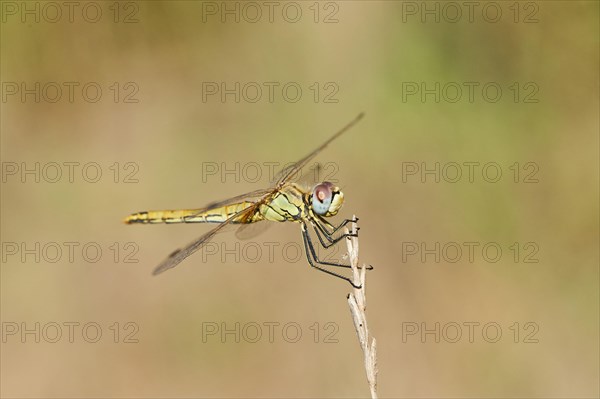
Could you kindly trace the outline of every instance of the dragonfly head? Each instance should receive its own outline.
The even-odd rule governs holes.
[[[329,182],[322,182],[314,187],[311,196],[311,205],[314,212],[319,215],[327,217],[336,215],[343,203],[344,198],[343,194],[338,187]]]

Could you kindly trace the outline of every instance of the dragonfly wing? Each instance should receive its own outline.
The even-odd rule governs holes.
[[[310,190],[317,184],[323,181],[323,179],[328,174],[324,172],[323,164],[316,162],[314,165],[307,169],[297,169],[295,164],[289,166],[284,169],[282,169],[276,177],[275,184],[282,178],[282,176],[294,168],[295,170],[292,175],[291,174],[285,182],[294,182],[303,187]]]
[[[315,163],[315,167],[311,166],[309,170],[305,170],[299,178],[295,182],[301,186],[307,189],[311,190],[314,186],[323,181],[325,175],[322,163]]]
[[[273,224],[266,221],[257,222],[248,224],[242,224],[237,230],[235,234],[238,239],[243,240],[247,240],[255,237],[261,234],[269,228]]]
[[[221,201],[213,202],[209,204],[200,210],[200,212],[204,212],[216,208],[237,203],[243,201],[250,201],[255,200],[259,201],[263,199],[267,194],[271,194],[273,192],[273,188],[269,188],[267,189],[261,189],[250,192],[233,197]]]
[[[261,189],[229,198],[225,200],[214,202],[209,204],[203,208],[194,210],[196,212],[185,217],[189,219],[193,219],[197,215],[208,212],[208,211],[230,205],[236,204],[244,201],[258,203],[263,201],[268,195],[273,193],[274,189],[270,188],[268,189]],[[251,206],[245,209],[247,210],[253,207]]]
[[[244,219],[249,217],[256,212],[260,204],[266,201],[269,195],[274,193],[277,189],[281,187],[291,179],[297,177],[298,172],[305,166],[307,162],[318,154],[334,140],[348,130],[362,118],[364,114],[362,112],[351,122],[336,133],[320,146],[303,158],[283,170],[278,176],[277,184],[275,188],[257,190],[252,192],[233,197],[223,201],[212,203],[197,212],[202,213],[208,210],[222,207],[226,205],[237,203],[243,200],[255,202],[254,204],[233,215],[225,221],[207,233],[183,248],[175,251],[156,268],[153,272],[154,275],[161,273],[176,266],[182,261],[189,256],[200,249],[214,237],[214,235],[220,232],[234,220],[238,218]],[[244,237],[248,237],[256,235],[250,227],[241,229],[238,236]],[[269,226],[265,224],[267,227],[256,228],[257,231],[263,230]]]
[[[277,183],[282,181],[284,177],[288,175],[291,171],[291,175],[287,177],[286,181],[290,181],[295,180],[298,176],[299,169],[297,167],[298,162],[291,164],[286,166],[275,174],[271,182],[272,185],[276,185]]]
[[[311,159],[317,155],[333,141],[344,133],[357,123],[364,115],[364,113],[360,113],[356,118],[336,133],[320,146],[303,158],[294,164],[286,168],[281,172],[277,185],[279,187],[283,186],[287,182],[294,178],[298,173],[306,164]]]
[[[244,217],[251,214],[256,210],[257,206],[252,206],[233,215],[228,219],[196,240],[190,243],[186,246],[173,252],[158,266],[153,270],[153,276],[161,273],[176,266],[189,256],[199,250],[205,245],[218,233],[223,231],[228,226],[233,226],[230,222],[239,217]]]

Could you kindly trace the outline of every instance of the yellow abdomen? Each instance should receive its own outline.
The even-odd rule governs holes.
[[[221,223],[252,205],[252,202],[242,202],[234,204],[228,205],[212,209],[198,209],[176,210],[142,211],[131,215],[124,219],[124,223],[128,224],[139,223],[147,224],[164,223]],[[232,223],[240,223],[240,220],[233,220]],[[244,223],[256,221],[254,218],[250,221],[245,221]]]

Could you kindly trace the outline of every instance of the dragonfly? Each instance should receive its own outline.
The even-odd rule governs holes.
[[[342,206],[344,199],[344,195],[340,188],[330,182],[324,181],[317,184],[311,189],[300,183],[298,176],[303,167],[331,143],[360,121],[365,113],[361,113],[321,145],[304,157],[280,171],[273,181],[272,188],[260,189],[221,201],[212,203],[203,208],[195,209],[145,211],[132,214],[124,219],[125,224],[217,223],[217,226],[184,247],[176,250],[154,269],[153,275],[159,274],[176,266],[191,255],[200,250],[219,233],[232,226],[237,226],[236,236],[241,239],[247,239],[256,235],[266,228],[269,222],[294,222],[300,225],[306,255],[309,265],[315,269],[346,281],[356,288],[360,288],[350,278],[328,269],[329,266],[350,268],[350,265],[320,260],[309,232],[309,227],[313,229],[322,247],[326,249],[340,242],[346,237],[358,237],[358,227],[351,232],[337,233],[349,223],[356,223],[359,218],[345,219],[337,226],[330,223],[325,219],[336,215]],[[369,270],[373,267],[367,266]]]

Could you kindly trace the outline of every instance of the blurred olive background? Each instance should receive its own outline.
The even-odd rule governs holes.
[[[208,225],[125,226],[122,217],[140,210],[200,207],[208,203],[268,185],[266,175],[256,183],[203,176],[203,164],[295,162],[364,110],[366,118],[322,153],[317,160],[339,166],[335,176],[347,196],[340,217],[360,216],[362,261],[376,266],[367,283],[369,325],[378,343],[380,396],[385,397],[595,397],[599,396],[598,151],[598,3],[560,1],[531,3],[498,2],[503,17],[494,24],[483,19],[481,2],[469,23],[465,5],[459,22],[450,23],[452,9],[421,22],[422,2],[411,3],[419,14],[411,15],[403,2],[298,2],[303,17],[295,24],[284,20],[279,2],[270,23],[266,4],[259,22],[246,22],[255,11],[221,22],[221,7],[243,8],[242,3],[222,3],[141,1],[130,3],[96,2],[103,14],[96,24],[82,18],[82,2],[69,23],[66,5],[58,22],[21,20],[21,6],[2,10],[1,65],[4,98],[1,107],[1,161],[27,165],[70,162],[98,162],[104,175],[97,184],[84,181],[78,168],[71,183],[65,173],[57,183],[10,175],[2,185],[2,241],[28,244],[78,242],[73,263],[65,250],[57,263],[3,253],[1,304],[3,332],[10,323],[81,323],[71,344],[65,326],[59,343],[36,342],[33,336],[4,336],[1,354],[2,397],[363,397],[368,395],[362,357],[346,302],[348,284],[310,269],[304,258],[290,263],[281,255],[283,243],[302,243],[298,226],[281,223],[253,240],[264,251],[260,260],[211,257],[203,264],[200,253],[163,275],[152,277],[150,272],[168,253],[206,232]],[[495,162],[502,166],[503,178],[495,184],[484,181],[478,168],[471,184],[464,173],[457,183],[401,174],[408,161],[433,167],[434,163]],[[203,102],[203,82],[280,83],[271,103],[265,90],[257,103],[210,96]],[[473,263],[464,252],[458,263],[406,255],[402,243],[479,242]],[[456,103],[417,95],[404,98],[406,83],[480,82],[472,103],[464,96]],[[73,103],[68,101],[66,88],[57,103],[7,94],[13,83],[78,82]],[[263,324],[262,337],[257,343],[214,336],[202,339],[203,323],[225,323],[232,329],[236,322]],[[401,334],[410,321],[430,328],[456,323],[463,326],[460,342]],[[96,344],[81,338],[82,324],[98,322],[104,335]],[[496,242],[504,249],[500,260],[493,264],[482,257],[481,244]],[[302,327],[302,339],[293,344],[282,338],[281,326],[292,321]],[[492,344],[482,338],[481,326],[491,321],[502,327],[502,338]],[[98,103],[83,100],[80,87],[94,81],[104,90]],[[480,87],[494,81],[504,89],[499,102],[484,101]],[[103,249],[100,262],[85,262],[80,248],[91,241]],[[299,102],[283,99],[281,86],[294,81],[304,90]],[[537,164],[536,183],[523,183],[526,162]],[[523,263],[529,241],[538,246],[537,263]],[[137,343],[124,343],[126,322],[135,322]],[[128,241],[138,246],[137,263],[124,263]],[[536,103],[524,103],[527,81],[537,86]],[[233,249],[237,241],[233,234],[221,235],[214,241]],[[524,343],[528,321],[538,326],[534,343]],[[338,88],[334,103],[324,102],[330,81]],[[335,343],[326,343],[328,322],[336,323]],[[265,242],[277,243],[274,262],[267,259]],[[470,344],[465,322],[480,323]],[[123,182],[133,170],[125,164],[137,164],[136,183]],[[269,322],[278,323],[273,343],[267,337]],[[510,165],[520,163],[520,182],[515,183]],[[517,102],[508,87],[516,81],[521,88]],[[510,246],[516,242],[521,246],[518,263]],[[316,102],[310,86],[317,82],[321,91]],[[119,323],[119,343],[114,343],[113,323]],[[519,322],[518,344],[510,327]],[[206,7],[217,7],[217,15],[205,14]],[[538,22],[522,23],[531,14]],[[114,163],[120,172],[114,183]]]

